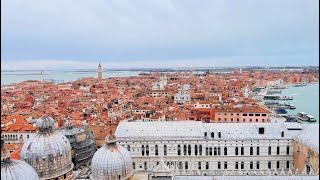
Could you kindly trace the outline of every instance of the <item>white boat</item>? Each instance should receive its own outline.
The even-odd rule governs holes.
[[[305,116],[309,119],[306,121],[312,122],[316,122],[316,120],[313,116],[309,115],[307,115]]]

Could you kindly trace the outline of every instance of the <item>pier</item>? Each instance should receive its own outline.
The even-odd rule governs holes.
[[[286,96],[272,95],[264,95],[263,98],[265,100],[293,100],[293,97],[291,96],[292,97]]]

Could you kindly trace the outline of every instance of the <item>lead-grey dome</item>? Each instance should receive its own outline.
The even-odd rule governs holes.
[[[1,180],[39,180],[39,178],[36,171],[28,164],[26,162],[18,160],[10,160],[6,162],[1,162]]]
[[[69,140],[61,133],[52,129],[55,122],[51,117],[45,115],[40,118],[36,120],[36,125],[39,129],[38,134],[31,138],[26,141],[22,147],[20,155],[20,159],[25,161],[29,164],[35,169],[38,174],[40,178],[46,179],[51,178],[58,177],[62,175],[69,174],[72,170],[73,166],[71,158],[71,148]]]
[[[94,180],[107,180],[120,179],[122,180],[130,178],[133,174],[131,157],[127,149],[120,145],[116,145],[116,139],[114,135],[112,135],[105,139],[107,143],[104,146],[97,150],[97,151],[94,155],[92,161],[92,167],[91,165],[92,172],[91,179]]]
[[[4,142],[2,138],[1,141],[1,180],[39,180],[39,178],[36,172],[30,165],[25,162],[18,160],[10,160],[10,154],[4,147]]]

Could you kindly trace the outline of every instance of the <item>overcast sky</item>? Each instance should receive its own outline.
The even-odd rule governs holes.
[[[164,67],[245,66],[252,65],[275,66],[294,65],[318,65],[319,51],[319,0],[313,0],[189,0],[72,0],[1,0],[1,70],[30,69],[68,69],[97,68],[99,60],[104,68]]]

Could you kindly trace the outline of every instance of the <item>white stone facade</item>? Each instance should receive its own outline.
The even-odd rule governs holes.
[[[293,140],[303,129],[299,125],[292,127],[283,123],[245,123],[237,124],[233,123],[229,125],[208,123],[204,124],[200,122],[182,122],[124,122],[120,123],[117,129],[116,134],[119,144],[128,149],[131,155],[133,164],[133,168],[135,172],[144,171],[148,171],[152,172],[160,162],[162,156],[164,162],[172,171],[176,175],[186,174],[215,175],[229,170],[232,176],[237,171],[275,171],[288,170],[293,168]],[[260,128],[263,128],[263,134],[260,134]]]

